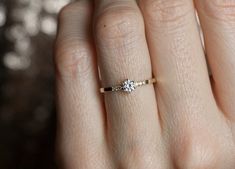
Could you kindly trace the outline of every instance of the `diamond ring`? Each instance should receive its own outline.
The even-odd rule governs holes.
[[[157,79],[153,78],[152,79],[140,81],[135,82],[135,81],[127,79],[123,81],[120,85],[112,86],[113,87],[108,87],[100,88],[100,92],[103,93],[109,92],[122,91],[127,93],[131,93],[133,91],[138,87],[145,85],[152,84],[156,82],[156,80]]]

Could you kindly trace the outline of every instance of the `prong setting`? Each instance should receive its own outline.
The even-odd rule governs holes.
[[[136,83],[132,80],[126,79],[122,84],[122,89],[125,93],[126,92],[130,93],[136,89]]]

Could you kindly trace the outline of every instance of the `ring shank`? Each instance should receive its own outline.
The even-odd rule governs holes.
[[[117,85],[117,86],[100,88],[100,92],[103,93],[109,92],[120,91],[122,90],[122,86],[121,85]],[[145,85],[156,83],[156,79],[154,78],[151,79],[140,81],[135,82],[135,87],[139,87]]]
[[[106,87],[104,88],[100,88],[100,92],[102,93],[109,92],[113,91],[113,87]]]

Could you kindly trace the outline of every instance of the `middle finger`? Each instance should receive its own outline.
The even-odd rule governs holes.
[[[158,84],[156,90],[158,97],[158,107],[161,114],[163,133],[164,137],[169,143],[169,150],[172,154],[173,162],[177,168],[216,168],[214,158],[218,153],[214,151],[214,147],[221,150],[221,145],[216,137],[220,134],[221,128],[227,128],[221,117],[221,115],[217,108],[211,88],[204,53],[200,39],[193,1],[191,0],[141,0],[139,4],[142,10],[145,19],[147,38],[152,59],[153,71],[158,76]],[[213,139],[213,145],[211,141]]]

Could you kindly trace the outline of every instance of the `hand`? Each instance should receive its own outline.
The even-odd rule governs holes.
[[[61,12],[59,18],[59,28],[56,43],[55,57],[58,101],[58,130],[57,143],[62,165],[67,169],[224,169],[235,169],[235,164],[235,68],[235,0],[195,0],[195,2],[188,0],[139,0],[137,4],[136,0],[98,0],[94,2],[87,0],[81,0],[65,7]],[[149,79],[153,77],[157,78],[157,83],[139,87],[129,94],[122,92],[111,92],[102,94],[98,91],[101,87],[116,85],[128,78],[136,81]],[[195,7],[198,12],[205,40],[205,52],[201,41],[195,11]],[[208,74],[205,53],[207,54],[208,64],[212,73],[212,79]],[[98,66],[100,71],[100,77],[98,71]]]

